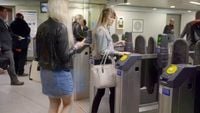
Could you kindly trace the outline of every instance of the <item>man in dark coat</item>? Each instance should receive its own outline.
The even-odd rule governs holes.
[[[10,63],[9,67],[7,69],[8,73],[10,77],[11,83],[11,85],[22,85],[25,83],[20,81],[19,81],[17,77],[17,75],[15,71],[14,61],[12,49],[12,38],[7,25],[5,22],[5,20],[7,16],[8,12],[7,14],[7,9],[4,7],[0,6],[0,49],[1,57],[5,57],[9,59]]]
[[[24,71],[24,67],[26,63],[27,57],[27,53],[28,47],[30,40],[30,28],[24,19],[24,17],[21,13],[17,13],[15,19],[10,25],[11,30],[13,34],[12,36],[13,38],[13,51],[14,55],[15,67],[16,73],[20,76],[26,76],[29,74],[25,74]]]
[[[165,26],[164,30],[163,31],[164,34],[174,34],[174,19],[172,17],[169,21],[169,24]]]

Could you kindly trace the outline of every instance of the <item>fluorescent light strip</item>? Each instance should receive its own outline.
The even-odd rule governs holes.
[[[200,5],[200,2],[190,1],[189,3],[197,5]]]
[[[132,3],[128,2],[124,4],[129,5]]]
[[[151,9],[154,10],[154,11],[158,9],[156,8]]]
[[[175,6],[170,6],[170,8],[175,8]]]

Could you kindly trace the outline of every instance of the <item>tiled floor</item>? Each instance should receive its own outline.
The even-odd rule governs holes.
[[[7,74],[2,74],[4,75],[0,75],[0,113],[47,113],[48,105],[48,98],[41,93],[41,87],[40,83],[37,83],[29,80],[28,77],[20,77],[19,79],[25,82],[25,85],[21,86],[12,86],[11,87],[9,78]]]
[[[10,83],[9,77],[7,73],[0,75],[0,113],[47,113],[48,109],[48,100],[47,96],[43,95],[41,91],[41,84],[38,82],[32,81],[27,77],[19,77],[20,80],[25,82],[25,85],[21,86],[11,86]],[[89,113],[89,99],[85,100],[79,101],[74,102],[73,107],[72,113]],[[108,96],[103,97],[103,101],[100,106],[99,111],[99,113],[109,113],[108,100]],[[28,72],[29,66],[26,66],[26,72]]]

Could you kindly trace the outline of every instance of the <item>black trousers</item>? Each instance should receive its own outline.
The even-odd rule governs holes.
[[[20,75],[24,74],[24,67],[26,63],[27,57],[27,49],[25,50],[20,51],[22,52],[13,51],[14,55],[15,67],[16,74]]]
[[[105,92],[105,88],[101,89],[98,89],[94,99],[93,101],[92,108],[92,112],[90,113],[97,113],[99,106],[100,103],[103,96],[104,96]],[[109,105],[110,103],[110,113],[114,113],[114,109],[115,97],[115,87],[108,88],[110,89],[110,90]]]

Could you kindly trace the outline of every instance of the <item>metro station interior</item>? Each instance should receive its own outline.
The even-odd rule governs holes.
[[[200,113],[200,94],[199,90],[200,86],[200,41],[198,41],[200,38],[200,0],[66,0],[69,4],[69,15],[68,19],[73,22],[77,15],[82,15],[86,22],[86,26],[88,27],[87,36],[84,37],[88,42],[72,56],[73,68],[71,71],[73,78],[72,110],[68,113],[92,113],[92,106],[97,90],[94,76],[92,72],[94,66],[94,60],[92,56],[92,44],[94,37],[93,32],[96,27],[100,13],[106,7],[112,8],[116,14],[116,18],[112,26],[109,27],[109,33],[111,34],[113,42],[124,41],[124,45],[120,45],[113,47],[118,51],[127,51],[131,54],[125,54],[120,56],[115,59],[115,84],[114,113]],[[30,42],[27,49],[26,63],[24,67],[24,72],[29,76],[18,76],[19,80],[24,82],[24,85],[19,86],[11,85],[9,75],[6,69],[0,69],[0,113],[49,113],[49,102],[48,97],[42,93],[42,89],[39,64],[36,60],[36,34],[39,26],[48,19],[48,0],[0,0],[0,6],[6,7],[8,14],[5,22],[9,27],[15,19],[17,13],[23,14],[25,20],[30,28]],[[98,109],[98,113],[110,113],[109,96],[111,93],[107,87]],[[192,21],[197,22],[195,30],[187,30],[195,35],[188,35],[196,40],[194,44],[192,50],[187,35],[182,35],[187,24]],[[165,33],[165,28],[173,19],[173,33]],[[199,16],[197,19],[197,12],[199,12]],[[0,34],[0,41],[3,36]],[[2,29],[0,25],[0,33]],[[60,111],[58,113],[65,113]]]

